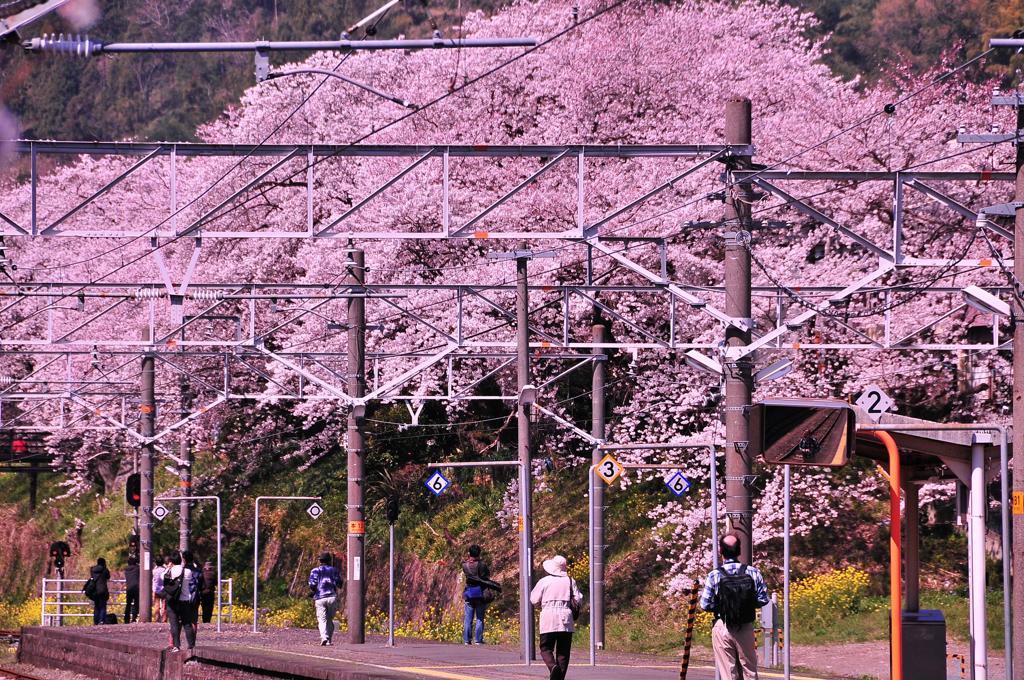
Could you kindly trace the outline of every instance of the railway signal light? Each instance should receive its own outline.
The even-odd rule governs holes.
[[[780,400],[763,401],[752,406],[750,414],[751,454],[763,456],[765,463],[837,467],[845,465],[854,451],[856,419],[853,409],[845,402],[829,400]]]
[[[400,512],[400,507],[399,498],[396,496],[390,496],[387,502],[386,512],[387,520],[390,525],[394,525],[398,520]]]
[[[127,504],[132,507],[136,508],[140,507],[141,501],[141,476],[138,472],[128,475],[125,488],[125,496]]]

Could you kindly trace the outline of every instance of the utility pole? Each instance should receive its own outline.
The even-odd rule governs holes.
[[[603,649],[604,643],[604,599],[605,555],[604,532],[605,484],[593,484],[593,497],[590,501],[593,505],[593,532],[594,552],[591,567],[593,575],[594,591],[591,595],[591,605],[594,617],[594,637],[596,648]],[[605,440],[605,392],[607,361],[603,359],[595,359],[593,363],[592,386],[592,436],[599,440]],[[595,323],[592,328],[592,338],[596,346],[606,341],[606,327],[600,323]],[[595,446],[592,456],[592,465],[598,465],[603,453]],[[593,354],[601,354],[605,352],[604,348],[595,346]]]
[[[346,592],[347,616],[350,643],[362,645],[365,641],[365,520],[364,516],[365,406],[356,403],[349,412],[347,434],[347,520],[347,572],[348,576]],[[361,287],[365,282],[365,255],[362,249],[349,248],[346,281],[350,286],[347,313],[347,337],[348,343],[347,392],[352,399],[360,399],[365,396],[365,299]]]
[[[1012,631],[1012,659],[1013,677],[1018,677],[1024,670],[1024,575],[1024,307],[1021,303],[1022,290],[1019,282],[1024,280],[1024,143],[1017,141],[1015,159],[1016,176],[1015,183],[1014,263],[1013,268],[1015,293],[1012,297],[1013,343],[1013,353],[1012,422],[1013,426],[1012,521],[1012,619],[1017,622]],[[1020,135],[1024,125],[1024,104],[1018,95],[1016,103],[1016,135]]]
[[[141,486],[139,516],[140,554],[139,611],[139,620],[144,623],[151,622],[152,596],[152,555],[153,465],[153,444],[149,442],[143,444],[140,459],[140,474]],[[141,395],[141,433],[143,437],[152,437],[155,432],[155,362],[153,353],[147,353],[143,355],[142,366]],[[152,342],[148,327],[142,336],[145,341]]]
[[[192,496],[192,448],[186,432],[186,428],[182,426],[179,447],[179,454],[180,462],[178,468],[180,495],[187,496]],[[179,551],[191,550],[190,542],[191,538],[191,501],[181,501],[179,512]],[[185,375],[181,375],[179,381],[181,410],[179,415],[183,419],[189,416],[191,408],[192,397],[188,380]]]
[[[1008,532],[1012,540],[1008,551],[1010,555],[1004,555],[1004,583],[1008,580],[1011,591],[1011,615],[1007,620],[1008,627],[1005,631],[1007,646],[1007,677],[1019,678],[1024,667],[1024,626],[1018,623],[1024,610],[1024,501],[1024,305],[1021,300],[1024,290],[1020,283],[1024,277],[1024,143],[1020,140],[1024,125],[1024,93],[1005,94],[993,92],[992,107],[1014,106],[1016,125],[1012,133],[960,133],[957,138],[960,143],[981,143],[990,145],[1011,141],[1015,146],[1015,194],[1013,203],[996,205],[979,211],[977,228],[986,229],[989,214],[1008,216],[1012,213],[1014,217],[1013,270],[1011,284],[1010,319],[1013,326],[1012,407],[1012,526]],[[1016,37],[1012,39],[991,39],[991,47],[1007,47],[1024,48],[1024,40]]]
[[[528,663],[534,659],[533,625],[533,614],[529,597],[532,586],[532,467],[530,441],[530,409],[524,398],[524,389],[529,383],[529,312],[527,267],[530,254],[525,243],[516,254],[517,284],[516,306],[517,316],[517,384],[519,396],[517,403],[517,444],[520,478],[520,508],[519,527],[521,536],[520,557],[520,629],[522,637],[524,662]]]
[[[750,564],[752,557],[752,500],[748,482],[753,468],[749,449],[749,409],[752,399],[751,360],[725,361],[726,493],[726,510],[733,529],[740,538],[742,562]],[[725,312],[730,317],[749,321],[751,317],[751,281],[749,184],[730,184],[725,202]],[[727,144],[751,145],[751,100],[734,96],[726,102],[725,136]],[[750,331],[729,324],[725,330],[727,350],[748,345],[751,339]],[[733,156],[729,161],[730,170],[750,169],[750,156]]]

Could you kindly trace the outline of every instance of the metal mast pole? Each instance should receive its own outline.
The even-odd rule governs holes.
[[[192,448],[184,426],[181,430],[181,437],[179,445],[179,457],[181,461],[178,467],[180,494],[186,496],[192,496]],[[191,528],[191,501],[181,501],[179,512],[179,549],[183,551],[190,550]],[[179,380],[181,409],[180,416],[183,420],[188,416],[191,408],[191,399],[190,386],[187,378],[183,374]]]
[[[523,402],[523,388],[529,384],[529,326],[527,272],[528,256],[525,245],[522,245],[522,254],[516,257],[517,279],[517,385],[520,396],[517,406],[519,478],[520,488],[520,532],[521,536],[520,559],[520,629],[522,640],[524,660],[527,664],[534,659],[533,615],[529,597],[532,586],[532,521],[531,517],[532,489],[529,406]]]
[[[604,644],[604,600],[605,554],[603,517],[605,504],[604,484],[592,484],[593,493],[591,499],[593,510],[593,552],[591,568],[593,575],[593,591],[591,595],[591,605],[594,621],[594,638],[596,647],[602,649]],[[601,440],[605,440],[605,390],[607,362],[603,360],[595,360],[593,364],[592,387],[592,437]],[[592,339],[595,344],[605,343],[606,328],[603,324],[595,323],[592,328]],[[592,458],[592,464],[597,465],[602,457],[602,452],[595,446]],[[605,352],[603,348],[595,347],[593,353],[598,354]]]
[[[140,476],[141,486],[139,515],[140,551],[139,619],[143,623],[151,622],[152,594],[152,549],[153,469],[153,443],[147,443],[142,446],[140,461]],[[155,431],[155,359],[153,354],[145,353],[142,362],[141,400],[141,434],[145,437],[152,437]],[[148,329],[144,333],[144,340],[151,341]]]
[[[733,529],[739,536],[741,544],[741,562],[750,563],[752,556],[752,540],[751,533],[752,503],[750,489],[745,483],[753,469],[748,447],[749,437],[749,408],[752,397],[751,363],[747,358],[736,361],[727,361],[725,365],[726,487],[726,507]],[[747,200],[749,185],[735,184],[728,189],[725,204],[725,272],[726,314],[733,318],[749,320],[751,316],[751,260],[749,248],[750,232],[750,209]],[[750,145],[751,141],[751,100],[735,96],[726,102],[726,143]],[[726,328],[726,349],[745,346],[751,341],[750,332],[731,325]],[[730,170],[750,169],[750,156],[734,156],[730,161]]]
[[[347,499],[347,615],[350,643],[362,645],[365,641],[365,572],[364,465],[365,445],[364,420],[364,406],[354,405],[348,416]],[[347,270],[347,282],[356,286],[350,292],[348,307],[348,395],[356,400],[365,396],[365,300],[358,288],[365,282],[365,258],[362,249],[350,249]]]
[[[1012,544],[1012,609],[1018,622],[1012,629],[1012,667],[1018,674],[1024,667],[1024,624],[1019,623],[1024,612],[1024,309],[1020,297],[1022,293],[1019,282],[1024,279],[1024,144],[1017,142],[1016,147],[1016,183],[1015,188],[1014,263],[1013,268],[1015,293],[1012,297],[1013,339],[1013,385],[1012,390],[1013,412],[1013,471],[1012,475],[1013,515]],[[1018,133],[1024,126],[1024,108],[1019,101],[1016,107],[1016,128]]]

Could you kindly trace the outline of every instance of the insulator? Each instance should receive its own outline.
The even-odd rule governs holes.
[[[41,37],[32,39],[23,43],[25,50],[55,52],[77,56],[88,57],[101,52],[103,47],[102,43],[98,41],[92,41],[87,37],[66,35],[62,34],[45,34]]]
[[[0,376],[0,385],[12,385],[16,383],[16,379],[10,376]]]
[[[211,289],[196,289],[189,292],[189,298],[196,300],[201,300],[210,301],[223,299],[225,295],[225,292],[221,290]]]
[[[143,299],[157,299],[163,297],[165,294],[165,290],[158,288],[141,288],[136,290],[134,295],[136,299],[142,300]]]

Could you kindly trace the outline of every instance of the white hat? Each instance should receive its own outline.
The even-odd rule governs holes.
[[[544,561],[543,566],[544,570],[549,574],[553,576],[567,576],[567,562],[566,558],[560,555],[557,555],[552,558]]]

